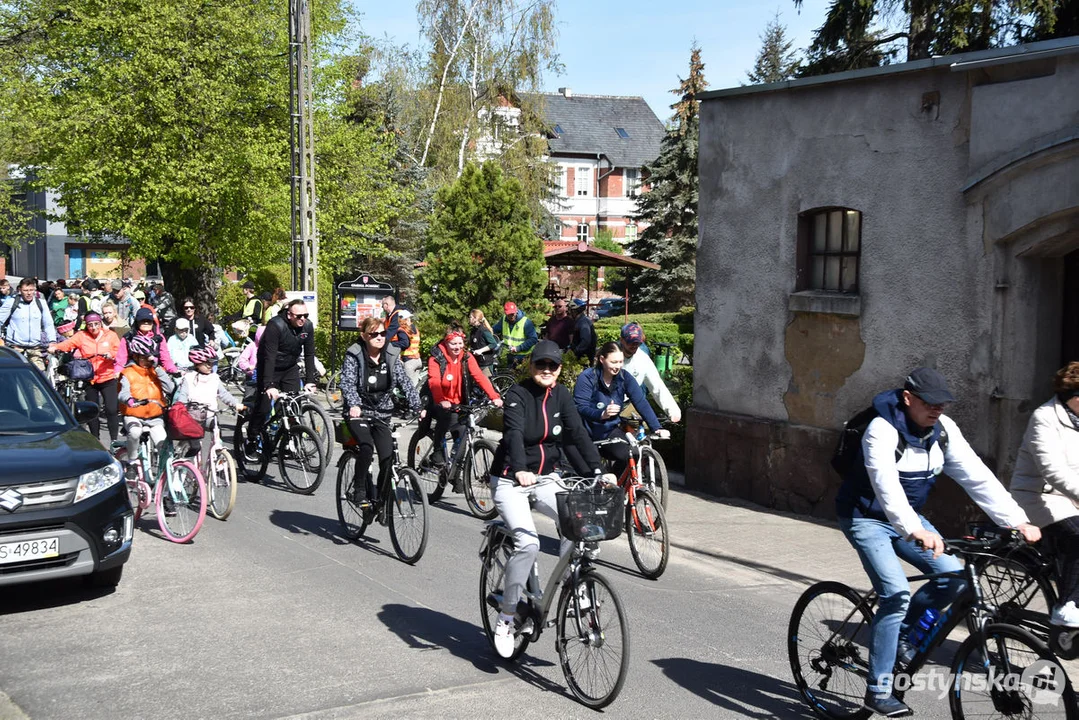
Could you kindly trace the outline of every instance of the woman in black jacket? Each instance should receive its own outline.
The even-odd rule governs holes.
[[[534,496],[536,509],[557,520],[556,494],[562,487],[552,483],[536,486],[536,475],[555,474],[568,464],[562,451],[564,445],[575,447],[585,467],[575,467],[578,473],[589,476],[602,474],[601,459],[586,430],[576,408],[572,394],[566,387],[557,384],[561,368],[561,351],[553,341],[543,340],[534,347],[530,357],[531,378],[509,388],[504,397],[504,433],[492,466],[492,481],[494,502],[501,517],[512,530],[515,541],[515,552],[506,564],[503,602],[494,637],[495,650],[504,657],[511,657],[514,647],[514,615],[522,590],[539,551],[539,542],[529,503],[529,495]],[[567,552],[573,546],[571,542],[562,540],[561,553]],[[602,477],[607,482],[617,482],[612,474]]]

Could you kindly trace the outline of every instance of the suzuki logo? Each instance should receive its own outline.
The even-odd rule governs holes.
[[[24,496],[15,489],[9,489],[0,494],[0,507],[6,510],[10,513],[14,512],[24,504]]]

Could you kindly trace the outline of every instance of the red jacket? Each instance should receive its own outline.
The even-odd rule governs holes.
[[[67,340],[57,343],[56,347],[59,351],[68,352],[78,349],[82,357],[89,360],[94,370],[93,383],[97,384],[117,379],[118,375],[115,362],[116,356],[120,348],[120,339],[113,330],[103,329],[95,339],[86,330],[80,331]]]
[[[468,372],[473,382],[477,382],[491,400],[498,399],[499,395],[482,371],[471,352],[464,351],[455,360],[451,357],[443,341],[438,345],[445,358],[446,370],[443,376],[441,365],[434,352],[428,361],[428,382],[434,402],[448,401],[453,404],[462,404],[462,358],[466,358]]]

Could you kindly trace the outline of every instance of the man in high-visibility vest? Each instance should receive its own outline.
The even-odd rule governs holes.
[[[253,337],[262,319],[264,311],[264,305],[261,299],[256,296],[254,282],[248,281],[243,284],[242,288],[245,298],[245,303],[242,312],[242,319],[246,319],[250,321],[248,334]]]
[[[494,333],[500,337],[508,351],[510,363],[515,365],[529,355],[533,346],[539,341],[534,323],[519,310],[514,302],[510,301],[504,304],[504,317],[497,322],[493,328]]]

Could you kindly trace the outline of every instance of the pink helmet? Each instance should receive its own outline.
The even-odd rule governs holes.
[[[215,351],[211,348],[204,346],[196,346],[189,351],[188,358],[192,364],[213,363],[217,358]]]
[[[156,345],[151,337],[136,335],[127,339],[128,347],[128,351],[130,355],[156,356]]]

